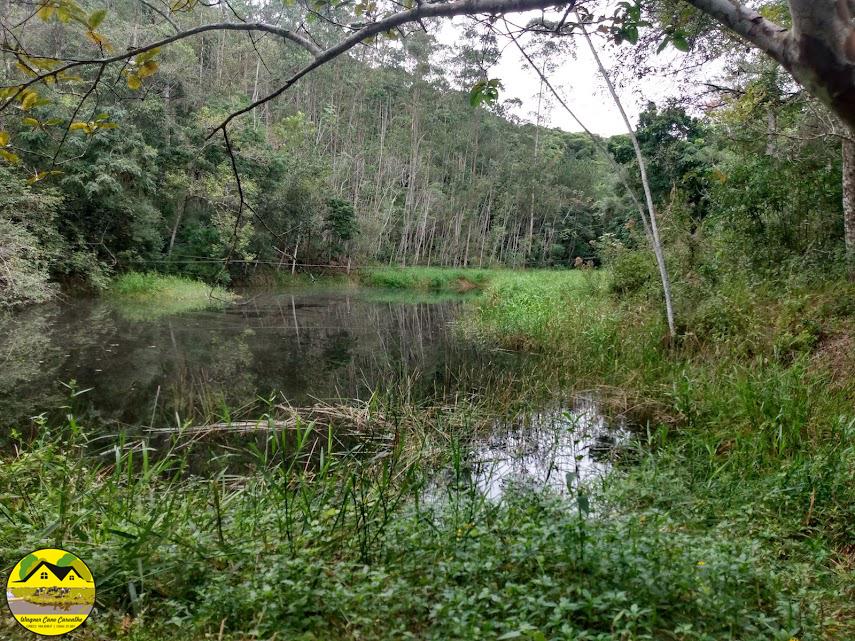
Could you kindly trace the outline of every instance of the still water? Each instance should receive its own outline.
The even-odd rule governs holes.
[[[536,371],[538,357],[485,348],[466,340],[455,326],[468,302],[459,298],[419,298],[414,293],[386,293],[376,290],[335,289],[254,294],[224,308],[160,316],[153,310],[129,308],[101,299],[76,299],[34,307],[0,321],[0,442],[12,432],[34,433],[41,415],[48,424],[61,424],[69,413],[103,434],[173,426],[184,421],[213,422],[237,415],[243,408],[258,408],[260,396],[298,407],[322,403],[345,404],[369,398],[376,391],[413,404],[454,402],[486,395]],[[496,422],[495,429],[472,441],[468,458],[475,481],[489,494],[497,494],[510,478],[545,485],[563,485],[566,473],[598,469],[597,442],[611,442],[618,433],[599,416],[592,400],[578,405],[562,405]]]
[[[230,407],[232,411],[269,394],[279,393],[279,401],[298,405],[366,398],[375,390],[394,390],[406,384],[409,393],[424,399],[476,381],[469,376],[475,367],[490,371],[496,360],[508,361],[506,353],[478,351],[455,337],[452,324],[464,303],[460,300],[429,301],[385,300],[374,291],[330,291],[248,294],[241,303],[217,309],[150,318],[140,310],[97,299],[81,299],[31,308],[0,323],[0,404],[5,425],[25,423],[38,412],[64,416],[68,403],[94,423],[125,425],[174,424],[176,412],[181,418],[201,419]]]

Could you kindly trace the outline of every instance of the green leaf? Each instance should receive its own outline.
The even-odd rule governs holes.
[[[590,508],[590,501],[588,495],[584,493],[580,493],[577,497],[577,502],[580,512],[585,515],[589,514]]]
[[[630,25],[624,29],[623,35],[627,41],[634,45],[638,42],[639,37],[639,33],[638,28],[634,25]]]
[[[683,34],[676,31],[671,37],[671,41],[675,48],[679,50],[685,52],[689,52],[690,46],[687,40]]]
[[[149,50],[139,54],[135,58],[135,64],[141,65],[150,60],[159,53],[159,47],[156,47]]]
[[[575,472],[570,471],[565,474],[565,483],[568,490],[572,492],[574,488],[575,483],[577,476]]]
[[[92,13],[89,17],[87,23],[91,30],[95,30],[103,21],[107,13],[107,9],[101,9]]]
[[[497,101],[499,96],[499,89],[502,85],[499,79],[491,79],[487,80],[482,80],[475,83],[470,91],[469,96],[470,105],[474,107],[484,103],[491,103]]]

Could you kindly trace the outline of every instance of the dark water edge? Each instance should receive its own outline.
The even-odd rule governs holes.
[[[34,414],[45,411],[51,420],[64,417],[69,408],[92,423],[132,426],[174,424],[176,418],[196,420],[253,402],[260,396],[279,393],[279,401],[296,405],[366,398],[375,390],[395,391],[404,385],[414,401],[480,387],[481,382],[472,377],[472,369],[490,370],[501,359],[503,366],[514,358],[506,354],[478,350],[456,338],[451,326],[464,302],[454,299],[427,302],[381,299],[371,290],[327,290],[253,294],[243,304],[146,319],[135,308],[130,315],[121,305],[102,299],[79,299],[34,307],[0,321],[0,427],[26,427]]]
[[[467,303],[464,297],[444,296],[419,297],[411,292],[387,292],[370,289],[326,289],[248,293],[241,302],[221,308],[167,315],[147,314],[137,306],[127,308],[111,300],[83,298],[34,307],[0,322],[0,448],[12,439],[34,437],[45,428],[68,424],[68,414],[85,427],[93,452],[108,455],[120,432],[137,441],[137,447],[160,449],[170,439],[156,434],[183,425],[230,421],[240,414],[255,420],[263,410],[265,397],[285,406],[306,407],[321,403],[349,405],[367,401],[375,392],[407,406],[468,403],[468,399],[485,399],[498,390],[517,394],[538,371],[540,356],[506,352],[482,347],[464,338],[455,327]],[[466,480],[489,496],[500,496],[509,482],[563,489],[569,476],[581,480],[606,469],[613,444],[626,440],[622,425],[612,426],[600,415],[594,398],[558,402],[497,417],[491,429],[484,430],[467,442]],[[203,474],[208,461],[219,461],[224,451],[233,472],[240,473],[242,462],[234,452],[251,443],[261,446],[266,434],[227,430],[198,440],[195,471]],[[369,448],[359,435],[338,436],[342,449]]]

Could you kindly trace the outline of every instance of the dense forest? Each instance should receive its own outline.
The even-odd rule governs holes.
[[[3,185],[4,305],[50,297],[55,282],[77,282],[100,288],[110,274],[131,269],[155,269],[226,281],[260,269],[286,271],[301,265],[360,264],[475,266],[531,266],[574,265],[577,257],[600,264],[606,251],[645,245],[625,184],[600,152],[602,141],[545,127],[546,111],[561,108],[542,81],[531,123],[518,120],[504,100],[473,106],[469,90],[489,73],[499,54],[497,35],[470,26],[453,49],[440,47],[432,36],[418,32],[403,40],[380,39],[325,67],[287,93],[237,120],[231,138],[247,207],[238,229],[239,189],[224,144],[206,136],[229,113],[268,93],[306,54],[267,35],[213,31],[162,49],[151,74],[131,82],[124,68],[102,70],[110,76],[80,103],[86,82],[73,80],[46,88],[20,118],[6,110]],[[653,194],[673,249],[671,261],[684,258],[705,274],[746,261],[765,270],[793,260],[831,265],[843,255],[839,139],[823,110],[770,64],[733,46],[727,55],[731,71],[727,81],[694,101],[647,107],[638,123],[638,137],[650,164]],[[116,49],[136,46],[142,36],[168,36],[174,28],[217,23],[234,13],[247,21],[295,20],[299,9],[256,4],[204,7],[174,14],[171,25],[144,3],[115,3],[97,33]],[[33,17],[21,47],[60,59],[87,54],[98,47],[86,38],[64,37],[62,20]],[[637,182],[636,162],[626,135],[607,140],[608,150]],[[5,51],[6,78],[21,80],[33,59]],[[26,18],[29,7],[7,4],[10,20]],[[545,49],[540,64],[561,53]]]
[[[224,146],[204,141],[210,126],[263,92],[302,56],[269,39],[225,32],[204,36],[163,52],[157,73],[136,91],[118,82],[83,107],[90,112],[95,131],[73,130],[55,162],[56,172],[28,188],[27,180],[54,152],[73,103],[60,100],[34,108],[27,123],[8,123],[19,160],[3,174],[10,199],[4,233],[23,250],[16,280],[5,289],[28,297],[39,291],[28,284],[49,278],[83,278],[96,285],[111,271],[152,268],[223,279],[222,261],[228,254],[231,272],[242,274],[246,265],[288,270],[292,263],[320,265],[341,262],[467,266],[569,264],[577,255],[589,260],[597,254],[591,243],[607,231],[620,232],[627,217],[591,141],[584,136],[521,123],[505,116],[501,105],[490,111],[471,106],[467,88],[498,56],[494,41],[483,51],[463,41],[454,52],[440,51],[431,36],[413,37],[403,45],[381,42],[325,69],[290,95],[247,116],[233,135],[237,165],[252,213],[243,220],[236,244],[231,243],[239,194]],[[152,28],[152,14],[143,4],[117,5],[102,29],[107,38],[132,45],[138,31]],[[81,43],[52,41],[52,24],[34,27],[32,41],[67,56]],[[199,12],[199,21],[222,20],[220,7]],[[241,15],[259,11],[263,20],[275,8],[239,7]],[[27,201],[27,213],[14,211],[20,202]]]

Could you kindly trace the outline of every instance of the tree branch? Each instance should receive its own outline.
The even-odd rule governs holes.
[[[412,9],[394,14],[364,27],[352,35],[333,46],[318,53],[313,61],[301,69],[276,90],[245,107],[232,113],[209,134],[207,138],[212,137],[219,130],[224,130],[233,119],[256,108],[282,94],[307,74],[336,58],[368,38],[396,28],[402,25],[434,17],[450,17],[459,15],[500,14],[567,5],[575,7],[579,0],[564,1],[558,0],[460,0],[444,4],[427,4],[419,5]]]
[[[180,33],[180,29],[178,25],[171,18],[168,14],[151,4],[145,0],[139,0],[142,4],[151,10],[163,17],[176,33]]]
[[[697,8],[763,51],[788,69],[790,65],[788,50],[789,35],[787,30],[762,16],[757,12],[734,0],[683,0],[689,4]]]

